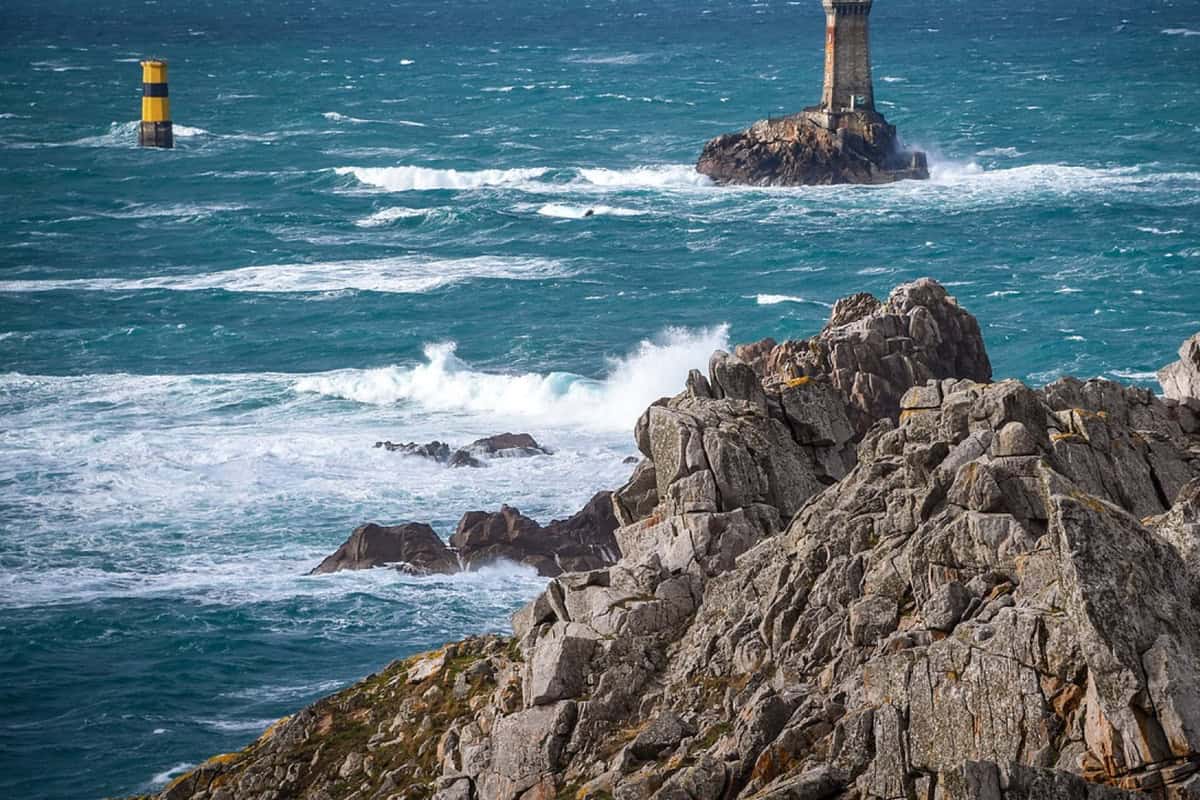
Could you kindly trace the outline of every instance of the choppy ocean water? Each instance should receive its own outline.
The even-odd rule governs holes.
[[[998,376],[1045,382],[1065,372],[1145,383],[1200,321],[1200,11],[1194,3],[1064,2],[1042,11],[1009,0],[988,4],[879,0],[872,15],[877,99],[907,140],[932,154],[933,181],[872,188],[718,189],[690,169],[706,137],[811,103],[819,92],[823,20],[817,2],[430,2],[93,4],[15,0],[0,27],[0,797],[86,798],[148,790],[209,755],[243,746],[272,721],[398,657],[468,633],[505,629],[508,614],[542,584],[516,568],[451,578],[413,579],[381,571],[310,578],[302,575],[362,521],[426,520],[447,534],[463,511],[509,503],[542,520],[571,513],[595,491],[623,481],[635,415],[726,343],[815,332],[838,296],[932,274],[980,318]],[[527,430],[558,451],[552,458],[501,462],[483,471],[453,471],[372,449],[377,438],[462,441],[505,430]],[[177,149],[164,153],[135,147],[141,56],[169,58]]]

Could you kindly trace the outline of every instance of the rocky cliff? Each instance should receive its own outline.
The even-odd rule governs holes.
[[[844,112],[836,114],[808,110],[796,115],[759,121],[746,130],[716,137],[706,144],[697,163],[697,170],[720,184],[777,186],[847,184],[882,184],[904,179],[927,179],[929,175],[925,153],[904,150],[894,129],[881,115],[871,111]]]
[[[473,638],[401,662],[276,724],[249,748],[210,760],[162,791],[161,800],[269,798],[437,798],[441,800],[566,798],[936,800],[1200,798],[1200,435],[1195,397],[1167,398],[1110,382],[1065,379],[1038,390],[1014,381],[993,382],[978,325],[936,282],[922,281],[897,288],[885,303],[861,294],[838,304],[826,330],[804,342],[764,343],[713,356],[707,376],[694,371],[681,395],[652,404],[634,431],[644,459],[613,497],[622,560],[606,568],[559,576],[513,618],[514,636]]]

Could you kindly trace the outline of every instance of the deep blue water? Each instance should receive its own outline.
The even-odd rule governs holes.
[[[817,2],[540,1],[75,3],[11,0],[0,31],[0,797],[90,798],[152,789],[187,765],[246,744],[272,720],[398,657],[468,633],[496,629],[542,582],[519,569],[424,581],[381,572],[308,578],[302,574],[363,521],[427,520],[448,535],[461,512],[510,502],[541,520],[573,512],[593,491],[622,482],[636,413],[726,343],[815,332],[838,296],[932,274],[980,318],[998,376],[1045,382],[1064,372],[1154,384],[1152,374],[1200,324],[1200,5],[1068,0],[1034,11],[1024,2],[880,0],[872,14],[876,96],[904,137],[932,154],[932,182],[792,190],[715,189],[689,169],[707,137],[812,103],[819,93],[823,18]],[[556,456],[453,472],[371,449],[375,439],[468,439],[508,429],[528,430],[558,450]],[[177,147],[167,153],[136,148],[141,56],[168,58]]]

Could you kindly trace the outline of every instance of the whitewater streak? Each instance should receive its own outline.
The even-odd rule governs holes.
[[[392,258],[257,266],[207,273],[137,278],[97,278],[0,281],[0,292],[33,292],[63,290],[104,291],[136,291],[149,290],[194,291],[216,290],[257,293],[315,293],[344,290],[407,294],[428,292],[442,287],[477,279],[534,280],[573,275],[569,266],[548,259],[487,256],[459,259],[440,259],[418,256],[400,256]]]

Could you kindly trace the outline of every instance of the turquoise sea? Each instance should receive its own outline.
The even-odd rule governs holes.
[[[930,152],[934,179],[888,186],[765,190],[714,188],[690,169],[707,137],[813,103],[819,94],[824,20],[817,0],[455,0],[204,0],[192,3],[8,0],[0,35],[0,797],[93,798],[150,790],[211,754],[243,747],[273,720],[399,657],[472,632],[498,630],[543,581],[516,567],[451,578],[413,579],[386,571],[305,578],[304,573],[363,521],[427,521],[448,535],[462,512],[510,503],[542,521],[573,512],[595,491],[624,481],[637,413],[729,342],[815,333],[837,297],[932,274],[981,319],[997,375],[1043,383],[1065,372],[1154,385],[1153,373],[1200,324],[1200,6],[1195,1],[1069,0],[1051,3],[879,0],[872,15],[876,97],[908,142]],[[530,431],[557,454],[454,471],[371,448],[376,439],[464,442],[502,430]],[[177,149],[137,149],[141,56],[168,58]]]

